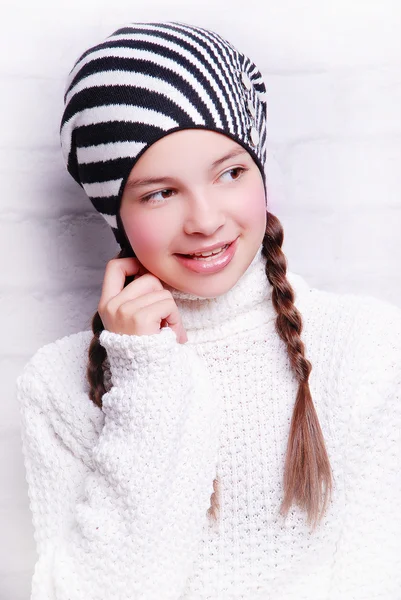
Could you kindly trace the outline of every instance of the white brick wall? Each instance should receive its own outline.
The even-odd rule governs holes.
[[[1,196],[0,204],[1,322],[0,374],[2,382],[0,442],[0,600],[25,600],[29,597],[30,579],[36,558],[20,444],[18,414],[15,399],[14,381],[28,358],[39,346],[75,331],[87,329],[97,305],[105,264],[118,250],[111,232],[79,187],[66,172],[60,151],[58,131],[65,77],[77,57],[86,48],[128,21],[176,20],[196,23],[216,30],[253,58],[265,75],[268,88],[269,130],[268,172],[270,209],[280,217],[285,231],[285,250],[291,270],[302,274],[313,286],[335,291],[371,294],[401,305],[401,53],[401,3],[397,0],[321,2],[317,0],[220,2],[216,9],[215,0],[198,3],[159,0],[143,3],[121,0],[111,3],[105,0],[70,0],[64,4],[24,0],[1,8],[2,24],[0,62],[0,162]]]

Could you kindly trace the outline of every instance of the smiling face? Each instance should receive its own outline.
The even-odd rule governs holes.
[[[258,167],[246,150],[227,136],[210,130],[190,129],[174,132],[157,141],[148,148],[133,167],[125,186],[120,205],[120,216],[127,236],[138,260],[151,273],[167,284],[179,290],[204,297],[215,297],[223,294],[233,287],[249,266],[261,245],[266,227],[266,214],[265,193],[262,177]],[[209,246],[221,246],[235,240],[234,244],[213,259],[185,258],[181,256],[198,252]]]

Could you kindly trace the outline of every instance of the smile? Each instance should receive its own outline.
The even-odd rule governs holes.
[[[229,244],[226,244],[226,245],[211,251],[186,255],[183,256],[185,256],[196,259],[201,259],[210,260],[215,256],[222,253],[222,252],[228,248]]]
[[[183,267],[196,273],[211,274],[221,271],[229,264],[234,257],[237,249],[239,237],[231,243],[221,247],[206,252],[196,253],[190,255],[178,254],[174,255]]]

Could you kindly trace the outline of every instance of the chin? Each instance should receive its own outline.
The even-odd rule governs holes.
[[[226,294],[237,282],[240,277],[225,277],[224,281],[216,279],[215,281],[211,281],[210,278],[205,278],[204,281],[200,281],[197,285],[188,286],[182,285],[179,289],[184,292],[205,298],[213,298]],[[217,273],[215,277],[219,277]]]
[[[213,286],[199,286],[198,294],[206,298],[212,298],[217,297],[223,295],[229,291],[236,284],[237,280],[235,280],[224,285],[220,284],[217,284]]]

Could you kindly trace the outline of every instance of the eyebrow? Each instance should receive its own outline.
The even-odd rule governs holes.
[[[132,179],[127,182],[125,188],[128,189],[133,189],[138,187],[142,187],[148,185],[160,184],[166,182],[172,183],[176,180],[172,177],[165,176],[167,177],[156,177],[141,179]],[[226,161],[239,155],[249,153],[243,148],[237,148],[220,158],[214,161],[210,166],[209,171],[211,171]]]

